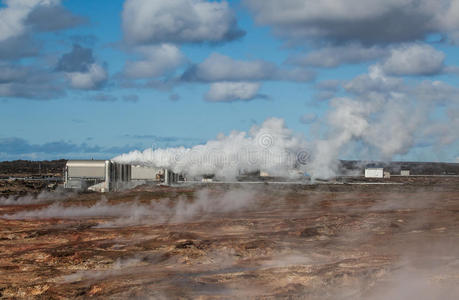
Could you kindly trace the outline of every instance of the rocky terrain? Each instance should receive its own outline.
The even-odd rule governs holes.
[[[453,299],[458,295],[459,269],[459,180],[453,177],[441,184],[436,181],[404,182],[386,185],[335,184],[309,185],[267,184],[217,184],[173,187],[141,186],[129,191],[105,194],[76,194],[44,192],[36,196],[0,197],[0,298],[77,299],[97,298],[104,299],[375,299]]]
[[[19,177],[30,177],[53,176],[62,176],[63,171],[67,160],[61,159],[62,160],[44,161],[30,161],[22,160],[10,161],[6,161],[0,162],[0,178]]]

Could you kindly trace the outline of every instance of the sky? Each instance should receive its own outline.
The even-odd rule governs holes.
[[[2,0],[0,6],[0,160],[26,159],[31,160],[70,158],[109,158],[135,150],[199,145],[235,132],[246,132],[269,125],[269,120],[281,120],[280,126],[303,138],[312,152],[336,159],[357,159],[459,162],[459,0],[288,0],[284,1],[268,0],[212,1],[198,0],[67,0]]]

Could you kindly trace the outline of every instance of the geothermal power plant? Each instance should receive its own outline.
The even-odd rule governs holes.
[[[94,300],[427,300],[459,300],[459,0],[71,0],[0,0],[0,217],[0,300]]]
[[[153,299],[256,299],[400,299],[399,295],[424,299],[454,299],[459,291],[457,287],[458,270],[457,266],[459,190],[458,164],[410,163],[341,162],[343,168],[351,170],[352,175],[343,175],[327,180],[312,180],[304,174],[298,179],[269,176],[266,171],[241,174],[233,181],[211,175],[192,177],[169,170],[107,160],[63,160],[37,162],[17,161],[0,163],[0,296],[6,298],[26,298],[30,296],[53,299],[126,298]]]
[[[213,174],[209,174],[197,176],[175,173],[171,169],[116,162],[111,160],[68,160],[65,165],[63,173],[63,187],[68,190],[82,191],[109,192],[120,191],[141,184],[165,185],[204,183],[266,182],[301,183],[311,183],[311,178],[305,173],[299,170],[289,170],[289,176],[272,176],[266,171],[245,172],[240,170],[237,177],[230,179],[217,177]],[[354,175],[343,175],[321,182],[328,182],[345,183],[353,180],[386,179],[401,177],[418,176],[455,176],[457,169],[454,165],[444,168],[437,166],[434,171],[414,165],[413,167],[419,169],[414,174],[410,171],[410,167],[402,164],[398,166],[385,166],[375,167],[374,163],[363,164],[362,170],[347,172]]]
[[[160,182],[167,185],[177,183],[180,176],[167,169],[138,166],[127,164],[122,164],[107,160],[71,160],[66,163],[64,173],[64,189],[85,191],[84,190],[103,192],[117,191],[128,188],[130,183],[134,183],[138,181],[153,182]]]

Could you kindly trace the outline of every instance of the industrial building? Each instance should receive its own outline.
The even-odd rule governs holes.
[[[365,171],[365,178],[384,178],[384,168],[366,168]]]
[[[164,175],[164,169],[160,168],[148,167],[136,165],[132,165],[131,168],[131,180],[136,181],[158,182],[160,182]]]
[[[75,190],[86,190],[102,192],[118,191],[124,188],[133,182],[161,182],[167,185],[173,184],[179,182],[179,175],[167,169],[146,167],[142,166],[135,166],[128,164],[122,164],[108,160],[69,160],[66,164],[64,172],[64,188]]]
[[[92,190],[104,192],[119,190],[122,186],[122,185],[131,180],[131,165],[117,163],[107,160],[71,160],[67,162],[64,172],[64,188],[78,190]]]

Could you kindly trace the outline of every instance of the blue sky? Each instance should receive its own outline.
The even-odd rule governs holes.
[[[311,141],[336,139],[337,132],[348,133],[349,139],[341,147],[339,158],[346,159],[360,158],[410,160],[455,161],[459,158],[458,133],[453,128],[459,125],[458,93],[459,39],[459,14],[457,1],[444,1],[438,6],[431,1],[412,1],[412,6],[398,7],[400,1],[328,1],[318,5],[315,1],[266,1],[250,0],[232,1],[176,0],[172,1],[138,0],[59,1],[55,0],[5,0],[1,2],[0,13],[5,22],[0,22],[0,62],[0,93],[0,159],[108,158],[135,149],[197,145],[233,130],[245,131],[271,117],[283,118],[286,126]],[[343,106],[342,96],[368,107],[365,111],[351,112]],[[365,130],[350,129],[343,125],[356,115],[364,120]],[[403,108],[407,126],[396,127],[390,117]],[[395,25],[392,31],[383,29],[385,18]],[[416,92],[425,89],[425,97]],[[428,12],[428,19],[419,21]]]

